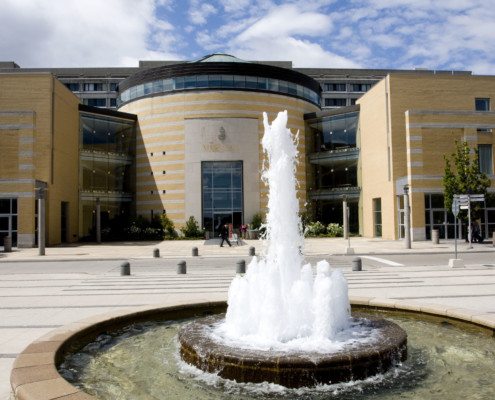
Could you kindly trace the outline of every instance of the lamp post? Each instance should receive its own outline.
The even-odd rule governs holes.
[[[349,208],[347,205],[347,195],[342,195],[343,200],[343,204],[342,202],[343,210],[343,238],[348,240],[347,241],[346,254],[354,254],[354,251],[350,244],[349,223]]]
[[[46,214],[45,206],[46,188],[47,186],[45,182],[40,181],[36,189],[36,197],[38,201],[38,243],[39,255],[41,256],[45,255],[45,246]]]
[[[410,214],[409,191],[409,185],[405,184],[403,188],[404,192],[404,230],[405,248],[407,249],[411,249],[411,243],[410,220]]]
[[[343,211],[343,237],[344,239],[348,239],[349,235],[348,218],[347,203],[347,196],[345,195],[343,195],[343,201],[342,205]]]

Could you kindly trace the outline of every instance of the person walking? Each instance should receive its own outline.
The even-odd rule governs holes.
[[[228,238],[229,232],[229,230],[227,224],[226,224],[222,226],[220,233],[221,240],[220,247],[224,247],[223,246],[224,241],[226,241],[230,248],[231,246],[231,244]]]

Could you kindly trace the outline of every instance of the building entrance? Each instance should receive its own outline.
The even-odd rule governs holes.
[[[217,237],[223,224],[233,224],[233,229],[238,229],[243,222],[243,168],[242,161],[214,161],[210,162],[202,162],[202,216],[203,226],[210,236]]]

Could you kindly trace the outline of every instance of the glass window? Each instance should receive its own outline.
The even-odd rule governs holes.
[[[87,105],[91,106],[100,107],[105,107],[106,105],[106,99],[104,98],[95,98],[91,99],[84,99],[87,101]]]
[[[186,76],[188,77],[184,77],[184,88],[186,89],[191,88],[195,88],[196,86],[196,76]]]
[[[221,75],[209,75],[209,87],[214,87],[216,88],[221,87]]]
[[[117,99],[115,98],[111,98],[110,101],[110,107],[116,107],[117,105]]]
[[[175,89],[178,90],[184,89],[184,77],[178,77],[174,79],[175,81]]]
[[[266,90],[267,88],[267,78],[258,77],[258,89],[262,90]]]
[[[488,98],[476,98],[475,101],[475,110],[478,111],[490,111],[490,99]]]
[[[239,88],[245,88],[245,76],[234,76],[234,87]]]
[[[371,88],[371,84],[364,84],[358,83],[360,84],[351,84],[350,87],[351,91],[354,92],[366,92]]]
[[[204,228],[216,236],[222,225],[234,222],[234,229],[238,229],[242,221],[243,200],[242,177],[242,161],[230,162],[231,161],[221,162],[212,161],[210,162],[202,162],[202,195],[203,203],[202,205],[203,215],[202,219]]]
[[[0,214],[10,214],[11,211],[10,206],[10,199],[0,199]]]
[[[196,83],[198,88],[203,88],[208,87],[208,75],[198,75],[196,78]]]
[[[255,89],[259,88],[258,87],[257,77],[247,76],[246,77],[246,88]]]
[[[344,83],[325,83],[324,86],[324,90],[327,91],[345,92],[346,90],[346,84]]]
[[[292,95],[297,95],[297,91],[296,86],[294,83],[290,82],[288,82],[288,93]]]
[[[152,92],[154,93],[158,93],[163,91],[163,80],[156,80],[158,81],[154,81],[153,84]]]
[[[166,91],[170,91],[174,90],[175,86],[175,81],[172,79],[164,79],[163,82],[163,90]]]
[[[74,91],[79,91],[79,83],[65,83],[65,85],[69,90]]]
[[[144,95],[151,94],[152,92],[153,87],[153,83],[152,82],[148,82],[143,85],[144,89]]]
[[[277,79],[273,79],[269,78],[268,81],[268,90],[275,91],[279,91],[279,86],[278,81]],[[304,91],[304,88],[303,89]]]
[[[492,144],[479,144],[478,147],[478,154],[479,168],[480,172],[491,175],[493,172],[493,163]]]
[[[233,77],[232,75],[223,75],[221,76],[222,82],[222,87],[232,87],[234,86]]]
[[[346,99],[332,98],[324,98],[325,106],[330,107],[341,107],[346,105]]]
[[[110,86],[110,91],[116,91],[118,86],[118,83],[114,82],[112,82],[108,85]]]
[[[381,237],[382,235],[382,225],[381,204],[381,198],[375,198],[372,200],[373,204],[374,228],[374,236],[377,237]]]
[[[84,91],[102,91],[104,90],[104,86],[103,83],[84,83],[84,87],[83,85]]]

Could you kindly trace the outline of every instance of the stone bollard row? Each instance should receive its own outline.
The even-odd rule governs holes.
[[[130,263],[128,262],[123,262],[120,267],[120,275],[123,276],[128,276],[131,274],[130,267]]]
[[[187,270],[186,261],[180,261],[177,265],[177,274],[186,274],[187,272]]]

